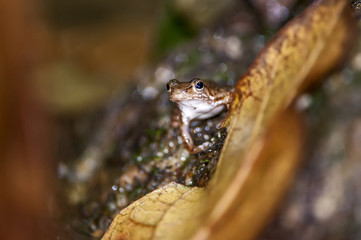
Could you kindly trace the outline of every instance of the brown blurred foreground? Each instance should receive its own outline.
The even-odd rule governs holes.
[[[50,239],[51,233],[49,232],[47,210],[48,201],[52,176],[51,170],[53,162],[48,153],[51,142],[48,134],[46,121],[33,96],[31,79],[29,77],[34,66],[40,61],[43,56],[44,44],[38,40],[42,39],[43,29],[37,20],[38,15],[34,12],[33,5],[28,1],[15,0],[11,1],[1,0],[0,5],[0,37],[1,41],[0,52],[1,73],[0,82],[0,132],[1,136],[0,145],[1,152],[0,182],[2,191],[0,201],[1,218],[0,223],[0,239]]]
[[[56,158],[67,158],[55,155],[55,139],[60,131],[54,119],[54,115],[61,116],[82,112],[92,111],[105,105],[114,89],[124,86],[141,62],[144,61],[149,40],[146,33],[153,21],[144,21],[144,15],[149,16],[151,3],[140,7],[137,13],[131,13],[133,21],[123,21],[130,16],[118,11],[126,11],[140,2],[127,3],[107,1],[103,3],[93,2],[86,4],[95,6],[103,4],[104,9],[96,8],[94,15],[111,12],[114,20],[96,19],[90,27],[86,25],[61,25],[53,16],[59,17],[68,24],[78,21],[78,12],[83,10],[81,1],[59,3],[55,1],[0,0],[0,135],[0,181],[2,192],[0,199],[0,212],[2,217],[0,224],[0,239],[55,239],[49,214],[53,218],[57,216],[54,192],[56,173]],[[112,4],[117,7],[117,12],[112,9]],[[128,8],[122,6],[127,4]]]

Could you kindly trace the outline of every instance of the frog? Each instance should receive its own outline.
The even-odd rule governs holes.
[[[178,106],[179,112],[172,121],[174,126],[178,126],[185,146],[189,153],[194,154],[204,151],[209,147],[205,144],[196,146],[189,132],[190,123],[194,120],[203,120],[211,118],[226,110],[228,111],[232,102],[234,89],[225,87],[219,87],[214,81],[208,80],[203,80],[199,78],[194,78],[188,82],[181,82],[176,79],[172,79],[167,83],[166,88],[169,94],[169,100]],[[222,127],[223,120],[217,127],[218,128]]]

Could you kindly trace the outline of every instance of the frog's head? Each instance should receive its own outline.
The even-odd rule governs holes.
[[[175,102],[179,102],[185,100],[208,100],[209,98],[209,90],[207,86],[207,82],[202,80],[198,78],[194,78],[189,82],[179,82],[178,80],[174,79],[170,80],[167,84],[166,86],[167,90],[169,93],[169,97],[171,101]]]

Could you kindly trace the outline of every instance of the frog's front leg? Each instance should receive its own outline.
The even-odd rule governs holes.
[[[203,145],[195,146],[192,138],[190,135],[189,131],[188,131],[191,119],[185,117],[180,114],[179,117],[180,121],[179,122],[179,126],[181,134],[187,150],[192,154],[194,154],[205,150],[207,148]]]
[[[219,129],[225,127],[226,127],[226,121],[227,123],[229,116],[230,118],[230,109],[233,98],[233,97],[234,96],[230,95],[225,99],[224,104],[226,107],[227,112],[226,115],[216,127],[218,128],[216,129]]]

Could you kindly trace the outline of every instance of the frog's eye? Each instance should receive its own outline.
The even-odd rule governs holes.
[[[170,91],[170,86],[167,82],[166,87],[167,91]]]
[[[197,82],[195,86],[198,90],[202,90],[204,86],[203,82],[199,81],[200,82]]]

